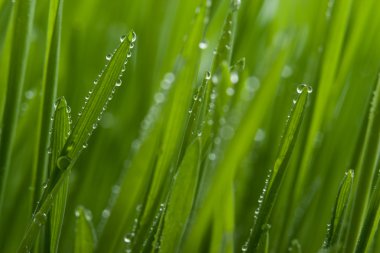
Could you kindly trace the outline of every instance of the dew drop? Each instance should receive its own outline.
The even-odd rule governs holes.
[[[127,56],[127,58],[130,58],[132,56],[132,52],[130,51],[128,51]]]
[[[234,71],[231,73],[230,80],[233,84],[235,84],[239,81],[239,77],[237,72]]]
[[[130,244],[131,243],[131,239],[127,236],[129,235],[126,235],[123,240],[124,240],[125,243]]]
[[[209,160],[214,161],[216,158],[216,154],[214,153],[210,153],[208,156]]]
[[[133,31],[129,33],[128,38],[131,43],[135,42],[136,40],[136,33]]]
[[[88,143],[84,143],[82,146],[84,150],[85,149],[88,147]]]
[[[123,81],[119,78],[116,83],[115,85],[118,87],[121,86],[122,82]]]
[[[208,71],[206,71],[205,78],[206,80],[210,80],[211,76],[211,73]]]
[[[57,160],[57,167],[62,170],[64,170],[68,168],[71,162],[71,159],[69,157],[65,156],[60,156]]]
[[[102,213],[102,217],[106,219],[107,218],[110,216],[110,210],[108,209],[104,209]]]
[[[158,103],[162,103],[165,99],[165,95],[163,93],[159,92],[160,93],[156,93],[154,97],[155,102]]]
[[[106,57],[106,60],[109,61],[111,60],[112,56],[112,54],[108,54]]]
[[[203,50],[207,48],[208,47],[208,43],[207,42],[203,40],[203,42],[202,40],[199,44],[199,48]]]
[[[125,40],[126,36],[127,35],[123,35],[120,37],[120,41],[121,43]]]
[[[242,248],[242,252],[247,252],[248,248],[248,246],[246,242],[242,247],[241,250]]]
[[[308,93],[312,93],[313,90],[311,86],[305,84],[301,84],[297,86],[297,93],[301,94],[304,89],[306,88],[306,90]]]
[[[233,96],[235,92],[235,91],[232,87],[228,87],[230,88],[227,88],[226,93],[228,96]]]

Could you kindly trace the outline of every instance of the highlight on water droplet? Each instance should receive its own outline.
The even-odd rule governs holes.
[[[126,36],[127,35],[122,35],[120,38],[120,42],[123,42],[125,40]]]
[[[111,60],[112,56],[112,54],[108,54],[106,57],[107,62],[108,61]]]
[[[207,48],[208,46],[208,45],[207,41],[203,40],[199,43],[199,48],[203,50]]]
[[[121,86],[122,82],[123,81],[119,78],[115,84],[117,87]]]
[[[211,73],[208,71],[206,71],[205,75],[205,79],[208,80],[212,79],[211,78]]]

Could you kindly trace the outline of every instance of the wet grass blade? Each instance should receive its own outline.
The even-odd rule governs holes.
[[[345,221],[346,208],[348,204],[350,198],[351,190],[354,178],[354,170],[349,170],[345,175],[339,189],[335,203],[332,215],[330,224],[328,226],[326,237],[323,246],[324,249],[328,249],[340,244],[341,235],[342,231],[342,227]]]
[[[56,108],[54,114],[51,141],[51,155],[50,160],[51,168],[55,168],[55,163],[65,142],[70,130],[68,107],[64,98],[59,98],[56,103]],[[67,193],[68,176],[63,183],[63,187],[58,190],[57,197],[54,201],[51,196],[47,199],[52,203],[49,204],[55,203],[50,216],[51,234],[51,250],[50,252],[54,252],[57,247],[61,228],[63,223],[63,218]],[[33,218],[31,223],[24,236],[24,238],[19,248],[19,252],[29,252],[32,247],[34,242],[38,235],[41,227],[46,221],[49,207],[45,205],[37,212],[33,214]],[[46,189],[48,184],[44,185]]]
[[[274,166],[272,171],[269,172],[269,176],[262,194],[259,200],[259,206],[255,213],[255,222],[247,245],[247,249],[256,252],[259,243],[264,231],[263,229],[268,222],[272,208],[275,202],[283,180],[287,166],[301,125],[304,112],[306,107],[306,103],[310,92],[311,92],[311,87],[305,85],[301,85],[297,88],[297,92],[300,93],[293,108],[286,126],[285,131]]]
[[[55,165],[61,151],[70,132],[70,116],[68,107],[64,98],[62,97],[56,101],[56,107],[52,129],[51,143],[50,146],[51,153],[49,166],[50,174],[52,171],[55,167]],[[49,217],[50,233],[50,252],[57,252],[59,244],[59,241],[65,213],[68,190],[69,176],[67,176],[62,184],[53,203],[52,209]]]
[[[167,210],[164,219],[164,225],[162,233],[160,252],[178,252],[182,237],[186,228],[194,200],[199,177],[200,157],[200,149],[201,145],[199,139],[197,139],[191,144],[190,144],[176,175],[175,178],[168,203]]]
[[[98,80],[95,81],[93,88],[85,99],[86,100],[78,119],[74,126],[72,131],[62,151],[61,156],[57,162],[59,169],[64,170],[70,165],[71,161],[75,160],[83,149],[87,147],[87,141],[100,120],[103,113],[116,88],[121,85],[121,77],[130,54],[137,36],[131,30],[128,35],[121,38],[120,46],[117,48],[113,55],[107,56],[108,63],[102,72]]]
[[[76,216],[75,242],[75,247],[74,252],[77,253],[90,253],[94,252],[95,247],[96,243],[95,231],[94,230],[91,219],[91,215],[89,211],[82,207],[78,207],[75,214]]]
[[[53,104],[56,98],[58,82],[58,74],[60,51],[62,14],[63,4],[64,0],[57,0],[53,1],[50,1],[49,15],[47,35],[47,41],[46,56],[44,68],[44,77],[41,90],[42,98],[40,105],[38,121],[38,129],[37,129],[39,138],[37,138],[35,159],[34,163],[33,172],[32,186],[35,190],[32,199],[32,206],[35,206],[36,202],[42,195],[41,184],[46,180],[48,172],[47,169],[47,150],[49,139],[48,133],[51,126],[51,117],[53,108]]]
[[[30,35],[33,21],[35,5],[36,0],[28,0],[24,1],[16,1],[15,6],[12,43],[10,63],[7,86],[7,90],[3,115],[1,122],[1,130],[2,128],[0,143],[0,216],[2,216],[3,210],[3,203],[10,163],[11,153],[13,147],[14,139],[20,107],[21,94],[23,89],[27,62],[28,58],[30,39]]]

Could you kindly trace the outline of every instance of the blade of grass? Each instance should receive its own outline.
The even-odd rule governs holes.
[[[58,78],[58,73],[60,52],[61,30],[63,0],[50,1],[49,16],[48,23],[46,56],[44,68],[44,76],[41,91],[42,100],[40,104],[39,115],[37,121],[38,126],[37,128],[38,134],[36,146],[36,151],[32,175],[31,187],[34,189],[34,195],[31,200],[31,206],[35,208],[36,202],[40,197],[42,193],[41,185],[47,179],[47,151],[49,139],[48,133],[51,126],[52,105],[56,98]]]
[[[96,240],[95,231],[92,224],[90,212],[83,207],[81,206],[79,207],[78,207],[75,213],[76,217],[75,241],[75,245],[74,252],[77,253],[91,253],[95,250]]]
[[[0,52],[2,52],[4,43],[8,29],[9,25],[9,23],[11,20],[11,16],[14,5],[14,2],[12,1],[4,1],[0,7]]]
[[[7,90],[3,115],[1,123],[0,156],[0,217],[3,213],[4,197],[10,165],[11,153],[13,145],[20,107],[21,96],[24,84],[25,74],[29,51],[30,36],[34,14],[35,4],[35,0],[28,0],[24,1],[18,1],[15,3],[15,7],[12,43],[10,64],[8,77]]]
[[[49,165],[49,172],[52,173],[59,155],[69,134],[70,130],[70,113],[65,100],[62,96],[56,103],[56,109],[52,129],[51,143],[50,145],[51,153]],[[53,253],[58,251],[58,247],[65,213],[68,190],[69,176],[67,176],[62,184],[62,186],[59,190],[53,204],[49,218],[50,231],[50,247],[49,252]]]
[[[327,250],[336,246],[337,245],[339,246],[342,234],[342,227],[345,221],[346,208],[348,204],[350,198],[351,190],[354,178],[354,170],[349,170],[345,175],[341,184],[339,188],[334,207],[330,223],[328,226],[327,232],[325,240],[323,244],[323,249]]]
[[[374,191],[371,196],[368,205],[363,223],[355,249],[355,253],[369,252],[373,242],[375,236],[379,226],[380,216],[380,178],[378,178],[374,188]]]
[[[140,224],[140,229],[136,239],[138,243],[144,240],[144,231],[148,229],[159,205],[163,200],[164,196],[163,192],[168,190],[167,183],[171,173],[170,169],[178,163],[179,150],[183,140],[182,136],[185,129],[188,118],[188,112],[192,96],[193,84],[196,79],[200,57],[200,50],[199,45],[204,31],[207,5],[206,7],[206,1],[202,1],[199,11],[196,15],[193,24],[182,52],[181,57],[184,63],[183,67],[179,70],[173,85],[174,85],[172,92],[169,96],[169,102],[166,106],[164,115],[166,115],[166,126],[163,132],[161,149],[154,172],[153,180],[150,187],[148,197]]]
[[[190,144],[179,168],[172,187],[169,201],[168,202],[167,210],[164,219],[164,225],[162,233],[160,252],[178,252],[181,242],[193,204],[199,177],[200,159],[200,140],[196,139],[192,144]]]
[[[51,156],[51,166],[55,166],[55,162],[57,159],[69,133],[70,129],[68,108],[65,100],[63,97],[57,100],[57,101],[53,119],[53,125],[51,143],[51,147],[52,151]],[[51,215],[52,243],[55,247],[58,242],[60,230],[63,222],[63,216],[65,208],[64,201],[66,199],[67,183],[67,179],[66,179],[66,184],[63,188],[59,189],[59,197],[53,201],[50,197],[49,199],[56,204],[53,208],[53,211]],[[31,249],[36,238],[37,238],[40,227],[44,224],[47,218],[47,212],[48,208],[45,210],[40,210],[34,214],[32,222],[27,231],[19,248],[18,252],[29,252]]]
[[[312,88],[306,85],[302,85],[297,88],[297,92],[300,93],[292,110],[286,126],[285,131],[273,169],[269,174],[268,180],[261,196],[259,200],[259,206],[255,213],[255,222],[247,245],[249,250],[256,252],[260,239],[263,234],[263,228],[268,222],[272,208],[279,192],[292,151],[301,125],[304,112],[306,107],[306,103]]]
[[[353,251],[355,243],[358,239],[359,233],[365,218],[365,214],[369,201],[373,180],[376,170],[376,163],[379,151],[380,151],[380,133],[378,130],[380,127],[380,84],[380,74],[378,80],[374,93],[365,136],[365,140],[361,151],[359,163],[355,171],[358,176],[358,180],[354,187],[356,190],[354,198],[354,202],[351,215],[350,231],[348,238],[348,246],[347,250]]]

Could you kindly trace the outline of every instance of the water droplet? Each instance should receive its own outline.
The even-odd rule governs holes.
[[[124,240],[125,243],[130,244],[131,243],[131,239],[126,235],[123,240]]]
[[[102,213],[102,217],[106,219],[107,218],[110,216],[110,210],[108,209],[104,209]]]
[[[106,57],[106,60],[109,61],[111,60],[112,56],[112,54],[108,54]]]
[[[88,147],[88,143],[84,143],[82,146],[84,150],[85,149]]]
[[[123,35],[120,37],[120,41],[121,43],[125,40],[126,36],[127,35]]]
[[[311,86],[305,84],[301,84],[297,86],[297,94],[298,92],[300,95],[305,88],[308,93],[312,93],[313,90]]]
[[[233,96],[235,92],[235,91],[232,87],[228,87],[230,88],[227,88],[226,93],[228,96]]]
[[[32,99],[35,95],[35,91],[33,90],[29,90],[25,92],[25,97],[28,99]]]
[[[248,244],[246,243],[241,247],[243,248],[241,248],[243,252],[247,252],[248,248]]]
[[[130,58],[132,56],[132,52],[130,51],[128,51],[127,56],[127,58]]]
[[[128,40],[132,43],[136,41],[136,33],[133,31],[131,31],[128,35]]]
[[[65,156],[60,156],[57,160],[57,167],[62,170],[64,170],[68,168],[71,162],[71,159],[69,157]]]
[[[163,93],[159,92],[155,94],[154,99],[156,103],[162,103],[165,99],[165,95]]]
[[[237,72],[235,71],[234,71],[231,73],[230,80],[233,84],[235,84],[239,81],[239,77]]]
[[[208,156],[209,160],[214,161],[216,158],[216,154],[214,153],[210,153]]]
[[[213,75],[212,78],[212,82],[215,84],[219,82],[219,78],[215,75]]]
[[[69,113],[71,113],[71,109],[68,105],[66,108],[66,112]]]
[[[208,47],[208,43],[207,42],[203,40],[203,42],[202,40],[199,44],[199,48],[203,50],[207,48]]]
[[[264,130],[262,129],[258,129],[255,136],[254,140],[257,142],[260,142],[264,140],[265,139],[265,135],[266,135]]]
[[[293,70],[290,66],[286,65],[285,65],[282,71],[281,77],[282,76],[283,78],[287,78],[289,77],[293,74]]]
[[[121,87],[122,81],[121,79],[118,79],[115,85],[119,87],[120,85]]]
[[[208,71],[206,71],[205,78],[206,80],[210,80],[211,76],[211,73]]]

